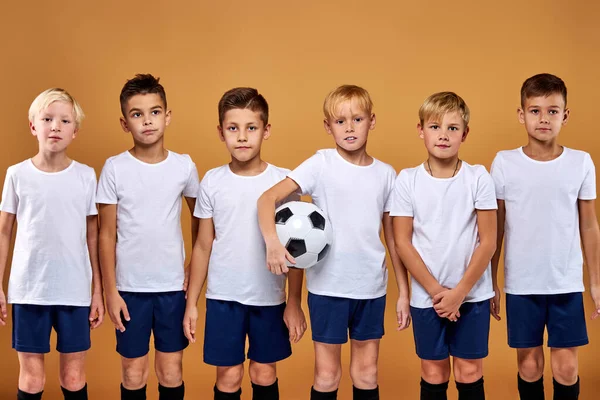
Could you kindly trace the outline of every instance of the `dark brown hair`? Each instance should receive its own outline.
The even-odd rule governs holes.
[[[523,84],[521,88],[521,107],[524,107],[527,98],[544,96],[546,97],[556,93],[562,95],[566,108],[567,100],[567,89],[565,84],[562,79],[554,75],[546,73],[542,73],[528,78]]]
[[[129,99],[134,96],[140,94],[144,95],[150,93],[159,95],[164,104],[165,109],[166,111],[167,105],[166,94],[163,86],[159,82],[160,78],[156,78],[150,74],[136,74],[135,77],[127,81],[123,87],[120,94],[120,103],[123,116],[125,116],[126,111],[125,107]]]
[[[254,88],[242,87],[238,87],[230,90],[223,94],[218,104],[219,121],[219,125],[222,125],[226,112],[233,109],[248,109],[254,112],[260,112],[260,118],[265,126],[268,124],[268,115],[269,113],[268,104],[264,97]]]

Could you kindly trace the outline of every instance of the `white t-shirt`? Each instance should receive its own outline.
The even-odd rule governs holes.
[[[484,167],[480,165],[471,165],[463,161],[462,166],[454,177],[445,179],[432,177],[422,164],[417,167],[401,170],[394,187],[392,206],[390,216],[413,217],[413,231],[412,242],[432,276],[443,286],[449,288],[455,288],[466,272],[473,254],[479,243],[479,236],[476,210],[497,210],[493,180]],[[490,263],[484,273],[465,298],[465,302],[478,302],[494,297]],[[427,291],[412,277],[411,292],[411,306],[418,308],[426,308],[433,307],[432,299]]]
[[[96,174],[91,167],[74,161],[64,170],[52,173],[40,171],[29,159],[8,168],[3,190],[0,211],[15,214],[18,223],[8,290],[8,302],[15,304],[90,306],[92,273],[87,244],[87,216],[97,215],[95,200]]]
[[[169,151],[166,159],[159,163],[153,164],[144,163],[126,151],[108,159],[102,171],[98,186],[97,202],[101,204],[117,204],[116,284],[118,290],[132,292],[158,292],[179,291],[183,289],[185,252],[180,220],[182,205],[182,196],[196,198],[198,190],[198,176],[195,164],[188,155],[176,153]]]
[[[333,243],[328,255],[319,265],[306,270],[307,284],[308,291],[314,294],[356,299],[371,299],[380,297],[386,294],[387,280],[388,275],[385,263],[386,251],[380,237],[382,225],[383,212],[389,212],[389,199],[396,173],[393,167],[376,159],[368,166],[357,166],[347,161],[334,149],[318,150],[315,155],[305,161],[287,176],[292,179],[299,185],[303,194],[310,195],[314,203],[327,214],[333,229]]]
[[[505,292],[512,294],[558,294],[584,291],[583,278],[583,260],[580,242],[578,199],[589,200],[596,198],[596,187],[595,168],[589,153],[564,147],[562,154],[554,160],[544,162],[533,160],[526,155],[521,148],[499,152],[494,160],[491,171],[495,182],[497,199],[504,200],[506,209],[505,230]]]
[[[201,182],[194,214],[196,218],[213,218],[215,234],[209,265],[206,297],[210,299],[232,301],[248,305],[259,306],[279,305],[285,301],[285,275],[276,276],[267,269],[265,244],[259,227],[257,215],[257,200],[264,192],[285,178],[289,170],[276,167],[269,164],[265,170],[257,176],[242,176],[234,174],[228,164],[208,171]]]

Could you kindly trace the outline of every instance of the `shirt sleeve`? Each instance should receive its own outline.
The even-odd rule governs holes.
[[[406,170],[402,170],[395,181],[391,197],[392,197],[391,202],[390,216],[414,217],[414,212],[413,208],[410,184],[410,173]]]
[[[0,211],[13,214],[16,214],[18,208],[19,200],[16,192],[14,178],[14,168],[10,167],[7,171],[2,193],[2,198],[0,204]]]
[[[96,175],[94,170],[90,168],[89,175],[87,191],[88,208],[87,212],[87,216],[98,215],[96,203],[96,196],[97,184]]]
[[[583,182],[578,195],[578,199],[585,200],[591,200],[596,199],[596,179],[595,166],[589,154],[586,154],[584,165],[584,177]]]
[[[289,174],[288,177],[295,181],[300,188],[302,195],[312,195],[314,192],[321,173],[324,162],[324,155],[320,152],[319,152],[306,160]]]
[[[478,177],[477,182],[475,201],[475,209],[480,210],[497,210],[497,196],[493,179],[483,166],[481,168],[481,172]]]
[[[497,199],[501,200],[505,200],[505,183],[504,176],[502,168],[502,163],[500,154],[497,154],[493,161],[491,168],[491,176],[493,180],[495,191],[495,195]]]
[[[395,171],[391,166],[388,171],[387,178],[385,184],[385,190],[384,192],[386,200],[384,206],[383,212],[386,213],[391,211],[392,206],[393,202],[394,186],[396,175]]]
[[[97,193],[96,198],[97,203],[102,204],[117,204],[118,200],[116,184],[116,175],[114,165],[110,159],[106,161],[106,162],[102,170],[98,185]]]
[[[184,197],[196,198],[199,192],[199,178],[196,166],[194,162],[189,157],[190,170],[187,182],[183,192]]]
[[[199,185],[198,194],[192,197],[196,197],[196,200],[194,212],[194,217],[203,219],[212,218],[214,209],[212,204],[210,192],[209,181],[209,176],[205,175]]]

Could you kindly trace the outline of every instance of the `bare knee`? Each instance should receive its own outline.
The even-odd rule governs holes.
[[[122,359],[122,383],[125,388],[134,390],[139,389],[145,386],[148,378],[149,370],[147,359],[147,355],[146,357],[135,359]]]
[[[250,377],[252,382],[258,385],[263,386],[269,386],[275,383],[276,379],[276,363],[268,364],[263,364],[252,361],[250,362],[249,371]]]
[[[564,385],[572,385],[577,381],[578,371],[578,359],[575,351],[570,351],[565,349],[562,351],[557,351],[553,350],[551,363],[553,376],[558,382]]]
[[[354,386],[360,389],[372,389],[377,387],[377,381],[378,377],[377,364],[375,360],[375,362],[371,362],[364,360],[356,362],[352,362],[350,368],[350,375]]]
[[[70,391],[77,391],[81,389],[85,386],[86,379],[84,369],[75,367],[62,368],[60,374],[60,378],[61,386]]]
[[[458,358],[454,358],[454,374],[456,382],[465,383],[473,383],[478,381],[483,375],[482,366],[483,368],[482,360],[467,360]]]
[[[322,392],[328,392],[336,390],[338,388],[341,378],[342,373],[340,364],[324,365],[315,365],[315,389]]]
[[[156,374],[159,382],[162,386],[169,387],[176,387],[181,385],[182,381],[182,362],[157,362],[155,365]]]
[[[544,357],[543,352],[540,347],[540,350],[526,351],[518,351],[518,367],[520,376],[525,380],[531,382],[539,380],[543,374],[544,366]]]
[[[450,375],[450,364],[448,359],[439,361],[425,360],[421,360],[421,375],[423,379],[427,382],[431,384],[439,384],[444,383],[449,381]]]
[[[243,363],[239,365],[230,367],[217,367],[217,380],[216,384],[218,389],[223,392],[232,393],[237,391],[241,386],[244,372]]]
[[[39,357],[36,356],[32,357],[19,352],[20,369],[18,386],[20,390],[29,393],[39,393],[44,389],[45,383],[45,378],[44,361],[43,356]]]

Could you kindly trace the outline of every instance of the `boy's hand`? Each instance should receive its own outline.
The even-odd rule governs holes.
[[[122,314],[125,321],[130,321],[130,316],[125,302],[118,292],[111,295],[107,295],[107,307],[109,316],[115,327],[115,328],[121,332],[125,332],[125,328],[121,316]]]
[[[185,293],[185,299],[187,299],[187,293],[189,282],[190,273],[191,269],[189,264],[185,269],[184,267],[184,277],[183,290]]]
[[[284,321],[288,329],[289,333],[289,339],[292,344],[297,343],[302,337],[307,328],[306,319],[300,304],[292,303],[288,302],[285,309],[284,314]]]
[[[195,343],[196,339],[195,332],[196,334],[196,325],[198,318],[198,313],[197,306],[194,305],[187,308],[186,309],[183,321],[183,327],[184,333],[186,337],[190,343]]]
[[[102,324],[105,312],[104,301],[102,293],[93,293],[89,318],[91,330],[98,328]]]
[[[295,264],[295,259],[291,255],[280,242],[277,240],[271,242],[267,244],[267,266],[269,270],[273,273],[277,275],[281,275],[288,272],[289,270],[286,263],[286,258],[291,264]]]
[[[5,326],[6,324],[6,320],[8,315],[7,311],[7,307],[6,298],[4,293],[0,288],[0,326]]]
[[[438,315],[443,318],[447,318],[455,323],[460,316],[459,309],[463,302],[465,297],[463,293],[456,289],[451,289],[440,292],[433,298],[434,308]]]
[[[590,293],[592,297],[593,303],[595,308],[592,314],[592,319],[597,319],[600,315],[600,286],[592,286],[590,289]]]
[[[493,317],[498,321],[502,320],[501,319],[500,315],[501,303],[500,301],[501,297],[501,293],[499,287],[495,286],[494,289],[495,294],[493,298],[490,299],[490,312]]]
[[[410,308],[410,303],[408,298],[404,297],[399,297],[397,302],[396,309],[398,326],[397,330],[400,331],[405,329],[409,327],[411,321]]]

